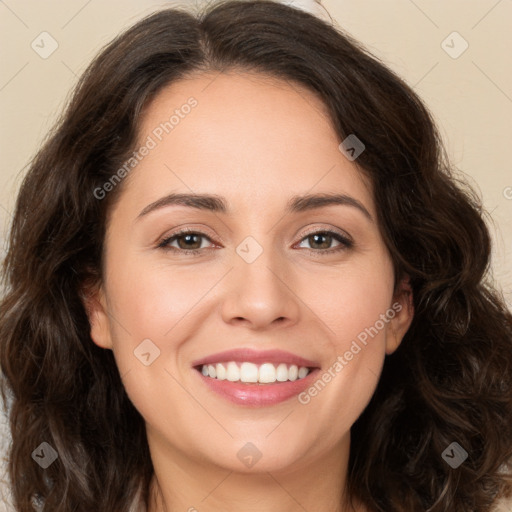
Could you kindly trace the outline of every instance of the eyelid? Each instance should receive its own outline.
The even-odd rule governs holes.
[[[197,228],[188,225],[183,228],[179,226],[173,229],[170,233],[165,235],[159,239],[159,243],[170,239],[177,236],[188,234],[197,234],[209,239],[212,241],[215,239],[220,238],[215,235],[209,232],[207,228],[202,226]]]
[[[334,226],[320,227],[316,226],[305,232],[303,232],[299,241],[311,234],[321,233],[328,232],[326,233],[333,232],[337,234],[353,244],[353,238],[346,232],[338,228],[332,227]]]
[[[301,250],[306,250],[310,255],[316,258],[320,258],[335,254],[339,254],[350,249],[354,248],[355,244],[351,236],[347,233],[337,228],[330,227],[326,228],[322,228],[316,227],[302,234],[299,241],[293,246],[299,245],[310,236],[316,234],[326,234],[338,242],[338,245],[327,249],[314,249],[304,248]]]

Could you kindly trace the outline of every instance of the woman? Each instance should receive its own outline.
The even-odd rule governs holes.
[[[307,13],[269,1],[220,3],[196,18],[179,10],[163,10],[141,21],[107,46],[85,72],[63,117],[32,164],[19,193],[5,268],[7,292],[0,313],[1,362],[6,400],[10,397],[13,444],[9,467],[16,510],[89,511],[368,511],[488,511],[511,493],[512,421],[512,316],[486,277],[491,244],[477,196],[453,174],[431,115],[411,89],[355,41]]]

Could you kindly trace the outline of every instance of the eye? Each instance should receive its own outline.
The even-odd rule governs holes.
[[[186,229],[176,233],[164,239],[158,244],[158,248],[168,251],[175,251],[190,255],[199,254],[209,248],[203,247],[202,240],[208,240],[212,243],[211,238],[205,234],[201,232]],[[353,247],[353,241],[346,236],[334,231],[326,230],[308,233],[301,241],[301,245],[304,241],[308,241],[311,247],[308,252],[318,254],[327,254],[341,251]],[[338,245],[332,248],[332,241],[338,242]]]
[[[301,244],[305,241],[309,242],[312,248],[309,252],[319,253],[323,254],[337,252],[353,247],[353,242],[346,236],[334,231],[325,230],[323,231],[317,231],[310,233],[302,239]],[[337,241],[339,245],[332,248],[331,247],[333,241]]]
[[[199,254],[203,249],[201,239],[206,239],[211,240],[208,236],[203,233],[189,230],[183,230],[177,233],[176,233],[171,236],[166,238],[159,243],[158,247],[166,250],[183,251],[190,254]],[[178,247],[175,247],[170,244],[177,241]]]

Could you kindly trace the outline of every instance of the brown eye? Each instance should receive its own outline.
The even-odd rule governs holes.
[[[352,247],[353,243],[350,239],[336,232],[330,231],[320,231],[309,234],[303,238],[301,242],[306,241],[310,244],[310,249],[315,252],[328,253],[340,251]],[[336,246],[332,247],[333,241],[340,243]]]
[[[198,253],[202,251],[202,239],[206,239],[211,241],[209,237],[202,233],[189,231],[183,231],[174,234],[171,236],[164,239],[157,247],[167,250],[181,251],[187,253]],[[177,241],[177,247],[170,244]]]

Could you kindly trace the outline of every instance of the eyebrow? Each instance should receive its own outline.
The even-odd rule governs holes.
[[[138,220],[152,212],[165,207],[172,206],[185,206],[191,208],[226,214],[230,213],[226,199],[221,196],[208,194],[188,193],[171,193],[159,199],[145,207],[139,214],[136,220]],[[372,222],[374,221],[370,213],[360,201],[346,194],[323,194],[310,194],[293,196],[287,203],[285,213],[289,214],[309,211],[332,205],[338,205],[354,207],[361,212]]]

